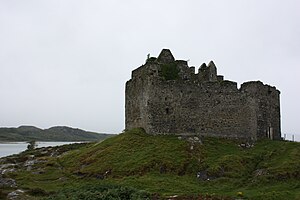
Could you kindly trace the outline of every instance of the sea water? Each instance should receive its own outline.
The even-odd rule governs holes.
[[[28,145],[28,143],[26,142],[8,142],[6,143],[0,143],[0,157],[3,157],[11,155],[20,153],[21,152],[26,150]],[[41,147],[58,146],[68,144],[75,143],[77,142],[36,142],[37,148]]]

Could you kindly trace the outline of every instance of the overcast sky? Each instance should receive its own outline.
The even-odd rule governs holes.
[[[299,91],[300,81],[299,77],[300,71],[300,0],[153,0],[149,1],[135,0],[0,0],[0,127],[16,127],[22,125],[32,125],[43,128],[59,125],[65,125],[98,132],[119,133],[124,129],[124,104],[125,82],[131,77],[131,71],[144,63],[148,53],[156,57],[163,48],[169,48],[177,59],[190,60],[189,65],[198,67],[204,62],[214,61],[218,68],[218,73],[224,75],[226,79],[236,81],[240,84],[246,81],[258,80],[277,87],[281,92],[282,133],[297,134],[300,138],[299,115],[300,95]]]

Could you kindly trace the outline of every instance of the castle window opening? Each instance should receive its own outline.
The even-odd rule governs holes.
[[[167,108],[165,109],[166,113],[166,114],[170,114],[170,112],[169,108]]]
[[[268,90],[268,94],[271,94],[273,92],[270,90]]]

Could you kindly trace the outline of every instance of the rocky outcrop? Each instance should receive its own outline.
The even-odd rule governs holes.
[[[0,188],[13,188],[17,186],[16,181],[14,179],[10,178],[3,178],[1,175],[0,178]]]
[[[7,195],[7,199],[12,200],[24,200],[24,191],[19,189],[17,190],[16,190],[12,192],[11,192]]]
[[[18,186],[17,182],[11,174],[13,173],[17,173],[20,171],[26,171],[34,175],[41,174],[45,173],[46,169],[41,166],[44,166],[39,164],[49,161],[44,158],[56,158],[69,151],[82,145],[87,145],[83,143],[81,144],[76,144],[68,145],[53,147],[47,147],[35,149],[31,151],[26,151],[16,155],[0,158],[0,191],[5,190],[4,196],[7,196],[6,199],[13,199],[17,200],[19,199],[23,200],[27,198],[28,191],[23,189]],[[61,177],[59,180],[67,179],[65,177]],[[3,196],[3,193],[0,193],[0,200]],[[48,164],[51,165],[51,163]]]

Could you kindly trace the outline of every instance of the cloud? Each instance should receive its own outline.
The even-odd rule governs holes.
[[[58,124],[69,125],[89,130],[119,133],[124,127],[124,88],[132,70],[143,64],[148,53],[156,57],[162,48],[170,48],[176,58],[190,60],[189,64],[198,67],[204,62],[215,60],[219,73],[225,75],[225,78],[241,83],[247,80],[260,80],[278,87],[282,92],[282,131],[286,133],[300,133],[296,121],[299,111],[297,104],[299,97],[297,91],[300,55],[300,28],[299,24],[300,14],[297,10],[300,6],[297,0],[278,1],[264,0],[243,1],[239,0],[221,1],[198,1],[194,0],[182,1],[160,1],[156,0],[149,2],[133,0],[126,1],[116,0],[109,1],[57,0],[50,1],[42,0],[2,0],[0,4],[0,75],[0,90],[1,94],[0,107],[1,112],[0,121],[2,126],[18,126],[24,123],[31,124],[45,128]]]

